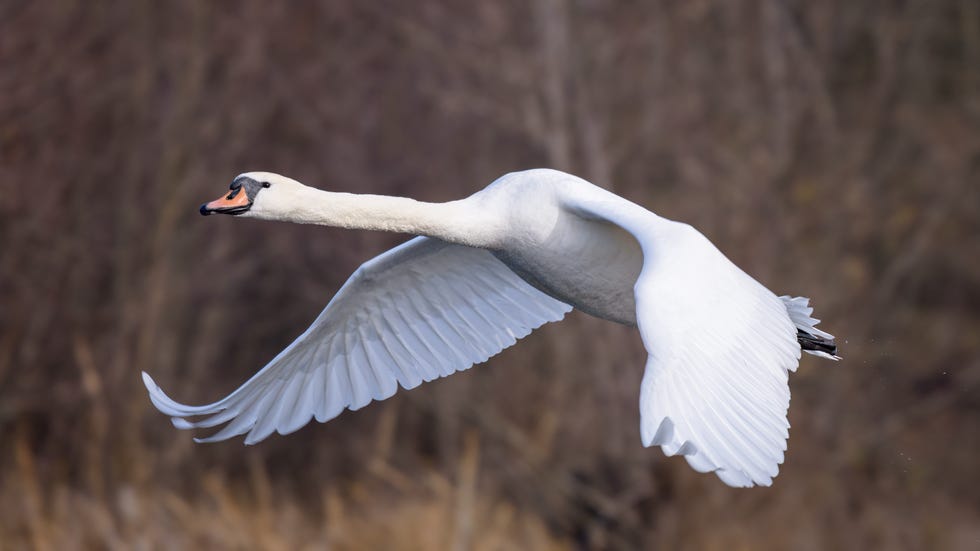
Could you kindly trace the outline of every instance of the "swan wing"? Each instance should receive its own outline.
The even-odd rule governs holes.
[[[641,438],[645,446],[659,445],[666,455],[682,454],[697,471],[714,472],[730,486],[770,485],[783,460],[788,432],[787,412],[789,401],[788,372],[796,369],[801,354],[795,331],[783,301],[732,263],[709,240],[691,226],[666,220],[622,199],[571,201],[567,207],[581,216],[617,225],[636,237],[644,254],[643,268],[634,287],[638,327],[648,355],[640,392]]]
[[[451,244],[437,239],[417,237],[361,265],[338,292],[311,326],[253,377],[221,401],[202,406],[187,406],[171,400],[145,372],[143,379],[156,408],[173,418],[174,426],[183,429],[211,427],[227,423],[219,432],[197,441],[218,441],[247,433],[245,444],[257,443],[274,432],[289,434],[314,419],[322,423],[339,415],[345,408],[355,410],[393,395],[399,385],[407,389],[487,360],[545,323],[559,320],[573,308],[533,288],[486,250]]]

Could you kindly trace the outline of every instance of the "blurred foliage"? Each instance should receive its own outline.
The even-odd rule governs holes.
[[[936,549],[976,548],[980,532],[980,152],[980,4],[973,0],[859,2],[782,0],[752,2],[560,0],[485,2],[32,2],[0,2],[0,546],[56,549],[113,547],[408,548]],[[811,296],[826,329],[839,336],[844,362],[836,366],[808,357],[792,379],[791,435],[786,462],[772,489],[736,490],[639,444],[637,396],[645,353],[634,331],[579,314],[543,329],[485,365],[248,449],[236,441],[198,447],[150,406],[138,374],[145,369],[181,402],[211,402],[239,384],[305,328],[357,265],[405,237],[215,217],[201,220],[196,208],[247,169],[279,171],[317,187],[446,201],[470,194],[503,173],[539,165],[572,171],[666,216],[693,223],[743,268],[777,292]]]

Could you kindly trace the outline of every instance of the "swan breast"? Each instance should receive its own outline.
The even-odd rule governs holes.
[[[636,239],[617,226],[599,221],[585,219],[573,214],[556,209],[556,219],[550,231],[536,239],[515,240],[510,246],[494,251],[495,256],[531,285],[557,299],[594,316],[632,326],[636,324],[636,310],[633,288],[642,267],[642,253]]]

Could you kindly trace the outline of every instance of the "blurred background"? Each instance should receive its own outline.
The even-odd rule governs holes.
[[[980,45],[980,4],[974,0],[852,2],[551,0],[488,2],[53,2],[3,0],[0,11],[0,548],[525,549],[975,549],[980,547]],[[446,201],[472,194],[505,172],[544,166],[573,172],[659,213],[697,226],[735,262],[778,293],[811,296],[824,328],[838,336],[844,361],[836,365],[807,356],[792,379],[791,435],[786,461],[772,488],[732,489],[639,442],[638,390],[645,354],[636,331],[576,313],[539,331],[484,365],[250,448],[235,441],[197,446],[151,406],[138,374],[145,369],[180,402],[209,403],[237,386],[304,330],[357,265],[406,237],[199,215],[197,205],[220,195],[234,176],[248,170],[278,171],[317,187]]]

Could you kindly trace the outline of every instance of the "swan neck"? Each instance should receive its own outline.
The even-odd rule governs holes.
[[[442,203],[430,203],[402,197],[332,192],[307,187],[296,209],[291,212],[290,221],[353,229],[384,231],[436,237],[450,242],[482,247],[487,245],[487,239],[468,205],[465,200]]]

